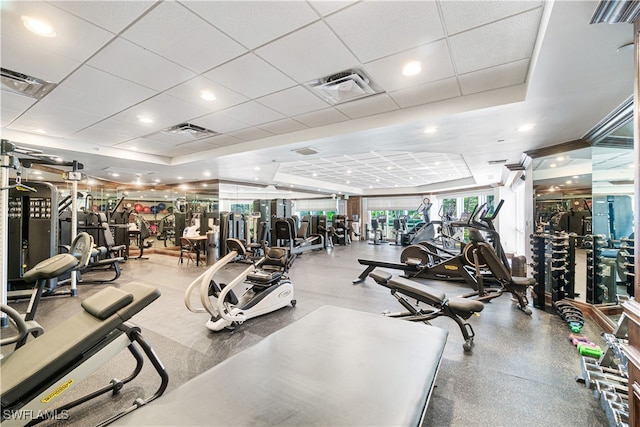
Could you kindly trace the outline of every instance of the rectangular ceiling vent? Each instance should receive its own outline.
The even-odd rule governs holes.
[[[204,138],[213,136],[220,135],[220,133],[195,125],[188,123],[182,123],[165,129],[164,128],[161,132],[168,134],[177,135],[186,135],[191,137],[196,140]]]
[[[492,160],[488,161],[488,164],[493,165],[500,164],[504,164],[508,161],[506,159],[502,159],[500,160]]]
[[[293,150],[292,151],[297,153],[301,155],[307,156],[317,154],[319,153],[319,151],[313,148],[308,147],[304,147],[306,148],[302,148]]]
[[[41,99],[57,86],[57,84],[34,77],[30,76],[4,68],[0,68],[1,74],[1,80],[2,88],[12,92],[36,99]]]
[[[334,105],[376,94],[382,92],[382,89],[376,85],[362,69],[351,69],[342,72],[336,73],[326,77],[318,79],[305,83],[312,91],[328,102]]]

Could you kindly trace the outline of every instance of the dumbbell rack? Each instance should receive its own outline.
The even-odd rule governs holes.
[[[607,248],[608,244],[606,236],[602,235],[585,235],[586,251],[586,263],[587,267],[586,282],[586,302],[592,304],[604,304],[614,302],[616,297],[615,280],[615,269],[605,263],[605,259],[602,255],[603,250]]]
[[[582,376],[577,378],[577,381],[582,382],[593,392],[595,397],[600,400],[601,405],[607,417],[610,426],[621,427],[627,427],[629,423],[629,395],[628,360],[621,346],[628,344],[627,329],[627,317],[623,314],[619,320],[616,329],[610,334],[603,334],[602,336],[606,344],[605,350],[599,359],[583,356],[581,360]]]
[[[560,232],[556,231],[553,235],[543,233],[533,234],[531,238],[533,261],[532,266],[536,283],[534,290],[535,295],[534,306],[541,309],[545,309],[545,292],[550,292],[554,302],[569,298],[574,299],[575,295],[575,257],[576,235],[572,233]]]
[[[634,296],[634,279],[635,275],[634,266],[634,261],[635,257],[634,250],[634,238],[621,238],[621,243],[620,252],[625,259],[624,263],[625,277],[627,292],[629,296]]]
[[[532,235],[531,234],[532,256],[533,261],[530,265],[533,270],[533,277],[536,281],[533,290],[534,295],[533,302],[534,307],[544,310],[546,307],[545,297],[547,277],[547,264],[546,259],[547,257],[546,248],[548,244],[549,234],[541,233],[537,233]]]

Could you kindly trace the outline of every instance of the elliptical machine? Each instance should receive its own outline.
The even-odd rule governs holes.
[[[246,249],[240,240],[231,238],[226,241],[229,252],[190,284],[185,293],[184,301],[187,308],[194,313],[208,313],[212,316],[205,326],[212,331],[219,331],[223,329],[233,329],[247,320],[279,309],[288,305],[295,306],[294,291],[292,283],[287,274],[289,268],[295,256],[290,256],[287,248],[275,247],[267,248],[265,256],[255,264],[248,267],[227,284],[217,283],[214,279],[215,274],[237,257],[246,257]],[[191,301],[191,296],[194,290],[198,286],[202,308],[194,307]]]

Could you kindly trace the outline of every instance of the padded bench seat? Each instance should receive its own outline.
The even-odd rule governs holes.
[[[114,425],[139,426],[186,425],[289,426],[358,426],[419,426],[428,403],[447,338],[447,332],[439,328],[336,307],[324,306],[265,338],[257,344],[237,354],[179,387],[165,396],[116,421]]]
[[[156,288],[141,283],[130,283],[119,288],[106,288],[83,301],[83,311],[64,321],[41,336],[16,350],[0,360],[1,373],[0,380],[1,399],[3,408],[11,405],[38,389],[50,377],[54,377],[61,370],[78,360],[82,354],[104,340],[107,335],[161,295]]]

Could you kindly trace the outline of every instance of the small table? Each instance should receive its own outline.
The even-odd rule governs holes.
[[[193,244],[196,250],[196,266],[199,266],[199,261],[201,249],[202,242],[207,240],[207,236],[202,236],[198,235],[200,236],[182,236],[186,239],[192,244]],[[204,253],[206,253],[206,246],[203,252]]]

